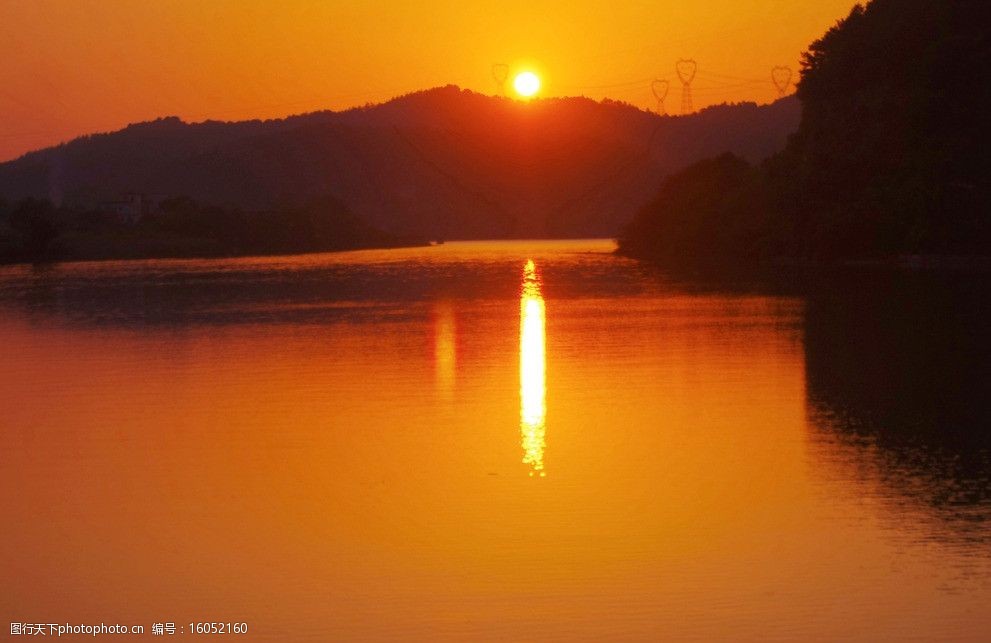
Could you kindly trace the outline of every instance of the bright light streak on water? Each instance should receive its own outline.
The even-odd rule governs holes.
[[[544,461],[546,422],[546,363],[545,340],[545,306],[534,262],[529,259],[524,268],[520,307],[520,424],[523,452],[523,463],[530,466],[530,475],[545,476]]]

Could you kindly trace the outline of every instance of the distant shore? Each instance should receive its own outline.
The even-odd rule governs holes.
[[[216,247],[200,240],[190,239],[147,239],[133,240],[94,238],[69,239],[64,240],[67,244],[39,257],[25,258],[4,255],[4,248],[0,246],[0,266],[27,264],[46,264],[100,261],[118,261],[164,259],[211,259],[259,256],[302,255],[363,250],[392,249],[419,247],[432,245],[427,240],[415,238],[398,238],[390,242],[350,245],[339,245],[301,249],[255,250],[233,251],[229,249]]]
[[[0,264],[177,258],[201,258],[303,254],[368,249],[423,246],[430,242],[424,237],[386,232],[366,222],[333,197],[327,196],[302,205],[277,207],[268,210],[246,211],[233,207],[197,203],[187,197],[174,197],[149,206],[141,198],[93,207],[56,206],[48,200],[26,199],[5,206],[0,201]]]
[[[696,258],[682,262],[675,262],[668,258],[653,257],[647,254],[626,251],[621,245],[614,254],[678,273],[686,271],[712,275],[734,273],[754,274],[789,270],[805,273],[811,271],[821,272],[840,271],[878,271],[953,273],[980,273],[991,272],[991,256],[976,255],[972,256],[960,255],[910,254],[875,258],[849,258],[826,260],[792,257],[774,257],[755,261],[707,260]]]

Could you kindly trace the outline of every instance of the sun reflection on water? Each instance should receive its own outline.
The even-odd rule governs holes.
[[[520,426],[524,456],[522,462],[530,467],[530,475],[545,476],[543,457],[545,448],[546,413],[545,305],[535,264],[529,259],[524,268],[521,296],[520,323]]]
[[[434,352],[435,386],[440,398],[449,401],[453,398],[456,377],[457,359],[456,325],[453,307],[449,301],[435,305],[434,316]]]

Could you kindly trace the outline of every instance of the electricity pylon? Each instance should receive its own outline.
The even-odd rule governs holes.
[[[669,81],[665,79],[655,79],[651,85],[652,92],[657,101],[657,113],[660,115],[666,115],[666,112],[664,102],[669,90]]]
[[[682,91],[681,114],[690,114],[693,110],[691,88],[691,84],[694,79],[697,69],[697,62],[693,59],[680,59],[676,62],[675,69],[678,77],[682,84]]]
[[[783,97],[787,92],[791,84],[792,71],[790,67],[784,66],[774,66],[771,71],[771,79],[780,96]]]
[[[506,96],[506,84],[509,73],[509,65],[502,63],[496,63],[492,65],[491,71],[494,82],[495,81],[499,95]]]

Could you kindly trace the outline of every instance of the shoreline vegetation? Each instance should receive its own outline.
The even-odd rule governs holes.
[[[302,206],[285,206],[263,211],[247,211],[231,206],[203,205],[185,196],[163,200],[153,211],[137,217],[102,208],[57,207],[48,200],[27,198],[15,203],[7,203],[0,199],[0,264],[169,258],[211,258],[311,253],[430,245],[426,238],[390,234],[372,226],[353,214],[339,201],[331,197],[316,199]]]
[[[939,3],[926,0],[877,0],[856,7],[804,53],[797,95],[801,105],[801,124],[784,149],[756,166],[730,153],[695,163],[664,179],[654,199],[642,207],[618,239],[618,253],[674,269],[779,268],[838,266],[887,266],[906,269],[987,270],[991,264],[991,199],[986,168],[991,166],[989,151],[989,38],[983,30],[979,3]]]
[[[929,272],[991,272],[991,252],[966,252],[974,246],[963,246],[947,253],[924,249],[855,254],[839,252],[789,253],[783,250],[789,241],[782,232],[788,229],[774,218],[774,206],[760,169],[728,153],[719,157],[699,162],[665,179],[656,198],[643,207],[617,240],[617,254],[681,274],[690,273],[715,276],[731,271],[745,275],[793,272],[804,274],[810,271],[885,270]]]

